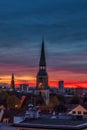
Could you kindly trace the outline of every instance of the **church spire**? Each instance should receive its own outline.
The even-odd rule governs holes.
[[[46,63],[45,54],[44,43],[44,39],[42,39],[42,42],[41,53],[39,65],[40,67],[43,66],[41,67],[46,67]]]
[[[15,89],[14,78],[14,74],[12,72],[11,84],[11,90],[14,91]]]
[[[39,70],[37,74],[37,76],[36,85],[38,89],[47,89],[48,87],[48,75],[46,69],[46,63],[45,52],[44,43],[44,39],[42,39],[41,53],[40,58],[39,66]]]

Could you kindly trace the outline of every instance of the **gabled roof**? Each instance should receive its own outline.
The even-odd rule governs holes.
[[[68,113],[71,114],[73,110],[74,111],[82,111],[87,112],[87,110],[81,105],[79,105],[77,106]]]

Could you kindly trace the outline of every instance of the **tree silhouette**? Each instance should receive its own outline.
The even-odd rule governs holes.
[[[74,95],[70,101],[70,104],[79,104],[80,102],[80,97],[75,95]]]

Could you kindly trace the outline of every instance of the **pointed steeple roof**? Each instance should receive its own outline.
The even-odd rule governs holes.
[[[14,73],[12,73],[11,83],[11,87],[14,91],[15,88],[14,79]]]
[[[46,62],[45,55],[44,43],[44,39],[42,39],[42,42],[41,53],[40,59],[39,66],[46,66]]]

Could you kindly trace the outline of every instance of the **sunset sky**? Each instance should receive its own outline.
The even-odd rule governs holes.
[[[37,74],[40,55],[41,43],[43,35],[44,36],[46,55],[47,66],[47,70],[49,77],[49,85],[52,86],[58,86],[58,81],[60,80],[64,80],[65,84],[65,86],[76,87],[76,86],[83,87],[87,87],[87,0],[4,0],[0,0],[0,83],[10,83],[11,78],[11,74],[14,73],[15,75],[15,80],[16,84],[23,83],[28,83],[31,85],[35,85],[36,75]]]

